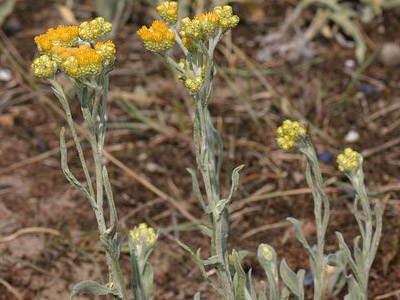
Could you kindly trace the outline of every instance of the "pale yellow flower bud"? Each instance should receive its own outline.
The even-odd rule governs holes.
[[[277,142],[280,147],[285,150],[288,150],[295,146],[297,141],[298,141],[305,138],[307,134],[307,128],[296,121],[286,120],[285,120],[282,125],[277,129],[278,139],[277,137]]]
[[[48,55],[41,55],[40,57],[36,58],[32,64],[32,69],[35,76],[41,78],[45,79],[54,76],[54,75],[57,70],[57,63],[51,59]]]
[[[178,18],[178,3],[174,1],[165,1],[160,3],[156,8],[159,15],[163,20],[169,23],[173,24],[177,22]]]
[[[79,29],[79,37],[83,40],[90,42],[94,42],[98,40],[99,38],[108,33],[111,32],[112,28],[112,24],[110,22],[106,22],[103,17],[99,17],[89,22],[84,22],[80,24]]]
[[[350,148],[346,148],[343,153],[339,154],[337,157],[338,169],[343,172],[356,171],[359,167],[361,163],[362,158],[360,154],[356,151],[355,151]]]

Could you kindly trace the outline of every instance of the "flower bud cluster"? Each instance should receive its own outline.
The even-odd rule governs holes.
[[[51,59],[48,55],[42,55],[34,60],[32,66],[34,73],[35,76],[39,78],[48,78],[52,76],[53,76],[57,69],[57,63]]]
[[[112,28],[112,24],[110,22],[106,22],[103,17],[99,17],[95,19],[88,22],[84,22],[80,24],[79,29],[79,36],[81,39],[86,41],[92,43],[98,40],[99,38],[108,33],[111,32]]]
[[[137,244],[144,244],[149,246],[153,246],[156,242],[157,238],[157,235],[153,227],[148,227],[146,223],[142,223],[137,227],[136,227],[132,230],[129,233],[133,241]]]
[[[74,78],[79,78],[84,76],[99,75],[105,67],[111,67],[115,60],[116,49],[113,41],[101,42],[97,42],[93,47],[86,44],[78,45],[78,38],[84,39],[93,43],[104,34],[111,30],[111,23],[105,22],[103,18],[98,18],[89,22],[84,22],[79,26],[60,26],[55,29],[51,28],[44,34],[38,36],[34,39],[42,56],[36,59],[32,65],[34,75],[41,78],[49,78],[53,76],[58,69],[64,72],[68,75]]]
[[[181,29],[180,34],[182,37],[197,38],[203,40],[211,36],[220,26],[224,32],[230,28],[234,28],[239,22],[239,17],[232,14],[232,6],[216,6],[212,12],[208,12],[197,16],[192,19],[188,18],[182,19],[181,24]]]
[[[175,38],[175,32],[168,29],[168,24],[160,21],[155,20],[149,28],[144,26],[136,32],[142,40],[146,48],[151,51],[155,52],[162,53],[173,47]]]
[[[285,150],[288,150],[295,146],[298,141],[305,138],[307,134],[307,128],[296,121],[286,120],[285,120],[282,125],[277,129],[278,139],[277,137],[277,142],[280,147]]]
[[[165,21],[172,24],[176,23],[178,19],[178,3],[174,1],[164,1],[159,4],[156,8],[157,11],[160,17]]]
[[[345,172],[356,171],[359,167],[361,163],[362,158],[360,154],[356,151],[355,151],[350,148],[346,148],[343,153],[339,154],[337,158],[338,167],[340,171]]]

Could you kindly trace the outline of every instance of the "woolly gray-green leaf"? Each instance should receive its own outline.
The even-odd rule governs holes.
[[[307,251],[308,249],[309,254],[313,257],[314,257],[314,254],[311,248],[304,235],[303,231],[299,222],[297,219],[289,217],[289,218],[285,219],[287,220],[293,224],[295,228],[295,233],[296,237],[298,240]]]
[[[235,300],[243,300],[245,299],[246,279],[246,275],[242,267],[240,262],[241,260],[238,255],[238,254],[234,249],[232,253],[232,254],[234,262],[234,267],[236,272],[234,278],[234,288]]]
[[[115,295],[114,291],[103,285],[99,283],[94,281],[88,280],[89,281],[84,281],[79,283],[75,285],[70,295],[71,300],[72,299],[78,294],[84,292],[89,293],[95,295],[106,295],[113,294]]]
[[[295,275],[297,274],[291,270],[284,259],[281,262],[280,267],[280,271],[281,277],[285,284],[289,289],[292,293],[298,297],[301,297],[301,290],[298,285],[302,285],[302,282],[299,282],[299,278]]]
[[[197,201],[198,201],[205,212],[207,211],[207,205],[206,205],[202,196],[200,188],[198,182],[196,174],[194,170],[190,168],[187,168],[187,170],[191,176],[192,180],[192,187],[193,193]]]
[[[374,260],[379,244],[382,232],[382,212],[379,205],[377,203],[374,208],[376,220],[376,228],[373,237],[371,245],[371,247],[369,255],[369,267],[371,266]]]
[[[72,186],[73,186],[79,191],[84,194],[87,198],[91,199],[91,197],[88,192],[72,173],[69,168],[67,160],[68,155],[67,150],[65,139],[65,129],[63,126],[60,131],[60,146],[61,160],[61,164],[62,170],[65,176]]]

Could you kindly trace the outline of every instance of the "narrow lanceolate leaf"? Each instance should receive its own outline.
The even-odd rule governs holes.
[[[374,260],[379,244],[382,232],[382,212],[379,205],[377,203],[374,208],[375,212],[376,220],[376,227],[374,235],[372,240],[371,247],[369,255],[369,266],[370,268]]]
[[[89,293],[95,295],[108,295],[110,294],[115,295],[115,291],[114,291],[103,285],[99,283],[94,281],[88,280],[89,281],[84,281],[79,283],[75,285],[70,295],[71,300],[72,299],[78,294],[84,292]]]
[[[105,166],[103,168],[103,175],[104,187],[106,194],[107,199],[109,208],[110,210],[110,233],[109,233],[111,237],[115,237],[114,236],[117,230],[117,226],[118,220],[117,213],[114,200],[110,182],[109,179],[107,170]]]
[[[144,290],[146,298],[146,299],[150,297],[150,296],[153,292],[154,273],[151,264],[148,263],[147,262],[144,270],[143,279]]]
[[[289,289],[292,293],[298,297],[301,297],[301,288],[298,286],[303,284],[301,283],[303,282],[299,282],[295,272],[292,271],[287,264],[285,260],[286,259],[283,259],[280,265],[280,271],[281,277],[285,284]]]
[[[343,236],[340,232],[336,232],[337,237],[339,242],[339,246],[340,248],[344,253],[348,262],[349,262],[351,268],[354,273],[357,274],[357,267],[355,262],[352,257],[351,252],[344,240]]]
[[[193,193],[196,199],[200,204],[205,212],[207,211],[207,207],[202,196],[197,177],[194,170],[190,168],[187,168],[187,170],[190,174],[192,179],[192,185]]]
[[[234,250],[233,251],[232,255],[233,255],[235,272],[234,279],[234,288],[235,300],[243,300],[245,299],[246,279],[246,275],[241,265],[240,260],[238,253]]]
[[[91,199],[91,197],[87,190],[83,187],[83,186],[76,178],[69,169],[67,159],[67,149],[65,139],[65,129],[66,128],[62,127],[60,133],[60,146],[61,160],[61,164],[62,170],[65,176],[72,186],[73,186],[79,191],[85,195],[88,199]]]
[[[295,228],[295,233],[296,237],[298,240],[307,251],[308,249],[309,254],[314,258],[314,254],[310,246],[305,237],[302,229],[300,224],[298,220],[293,218],[287,218],[287,220],[293,224]]]

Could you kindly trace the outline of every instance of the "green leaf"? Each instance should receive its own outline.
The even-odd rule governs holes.
[[[187,170],[190,174],[192,179],[192,185],[193,193],[197,201],[198,201],[205,212],[207,211],[207,205],[206,205],[202,196],[200,188],[198,182],[197,177],[194,170],[190,168],[187,168]]]
[[[295,229],[295,233],[296,237],[298,240],[307,251],[308,249],[308,251],[310,255],[314,260],[314,253],[311,248],[305,237],[300,224],[298,220],[294,218],[289,217],[289,218],[285,219],[290,222],[294,225]]]
[[[371,247],[369,255],[369,267],[371,266],[374,260],[379,244],[382,232],[382,212],[379,205],[377,203],[374,208],[376,219],[376,228],[373,237],[371,245]]]
[[[112,238],[115,236],[117,229],[118,218],[112,191],[111,186],[109,179],[107,170],[105,166],[103,166],[103,175],[104,187],[106,194],[107,199],[109,208],[110,210],[110,230],[109,234]]]
[[[4,23],[5,19],[11,14],[15,5],[15,0],[6,0],[1,3],[0,4],[0,26]]]
[[[146,299],[148,299],[150,297],[153,292],[154,274],[151,264],[147,263],[146,264],[143,276],[143,286],[145,294]]]
[[[62,170],[66,178],[70,183],[73,186],[79,191],[85,195],[88,199],[92,199],[89,193],[88,192],[72,173],[69,168],[67,160],[67,149],[65,139],[65,129],[63,126],[60,131],[60,146],[61,160],[61,164]]]
[[[283,259],[280,265],[280,271],[281,277],[285,284],[289,289],[292,293],[298,297],[302,296],[300,285],[302,286],[302,282],[299,282],[299,278],[295,275],[297,274],[291,270],[284,259]]]
[[[240,260],[241,260],[238,255],[238,254],[234,249],[232,253],[232,254],[234,261],[234,265],[236,273],[235,272],[234,279],[234,288],[235,300],[243,300],[245,299],[246,279],[246,275],[241,265]]]
[[[103,285],[97,282],[88,280],[89,281],[84,281],[79,283],[75,285],[70,295],[71,300],[72,299],[79,293],[86,292],[86,293],[90,293],[94,295],[107,295],[111,294],[115,295],[115,291],[114,291]]]
[[[345,33],[353,38],[355,42],[356,46],[355,55],[359,63],[362,63],[364,61],[367,49],[366,44],[361,33],[355,23],[351,19],[351,15],[343,13],[343,11],[336,12],[332,12],[328,17],[339,26]]]

